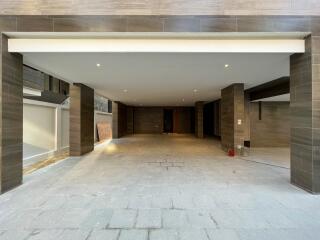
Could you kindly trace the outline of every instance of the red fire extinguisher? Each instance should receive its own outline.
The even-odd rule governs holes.
[[[235,155],[235,150],[233,149],[229,149],[228,152],[228,156],[230,157],[234,157]]]

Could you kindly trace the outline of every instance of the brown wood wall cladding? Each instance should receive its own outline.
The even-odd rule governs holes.
[[[261,102],[261,120],[259,120],[259,103],[250,103],[250,147],[289,147],[290,143],[290,102]]]
[[[70,156],[80,156],[93,150],[94,148],[94,90],[82,84],[75,84],[70,86]]]
[[[163,131],[163,108],[159,107],[135,107],[134,110],[134,133],[139,134],[161,134]]]
[[[316,35],[320,35],[320,17],[302,16],[152,16],[147,16],[0,16],[0,31],[4,32],[8,31],[29,32],[311,32]]]
[[[174,121],[173,128],[173,132],[176,133],[192,133],[192,126],[191,120],[192,116],[191,116],[193,113],[192,108],[188,107],[182,107],[180,108],[175,108],[174,111],[174,115],[173,119]]]
[[[127,107],[127,134],[133,134],[134,132],[134,107],[128,106]]]
[[[140,134],[163,134],[163,115],[164,109],[173,109],[173,133],[192,133],[192,119],[193,107],[133,107],[133,133]],[[132,131],[130,127],[127,132]],[[127,117],[131,119],[130,115]]]
[[[23,81],[22,76],[23,62],[22,55],[18,54],[12,54],[8,53],[7,38],[6,36],[1,34],[0,37],[1,42],[0,63],[0,96],[1,100],[0,111],[1,112],[0,119],[0,134],[1,138],[0,155],[0,193],[4,192],[22,183],[22,172],[23,130]]]
[[[221,100],[218,100],[213,103],[213,108],[214,114],[213,112],[214,123],[214,127],[213,132],[214,136],[216,136],[220,137],[221,135]]]
[[[78,0],[58,0],[54,1],[40,0],[31,0],[27,1],[23,0],[2,0],[0,3],[0,14],[25,15],[35,14],[40,15],[76,15],[80,14],[97,15],[120,15],[124,14],[133,15],[184,15],[188,14],[211,15],[284,15],[309,14],[320,15],[320,3],[316,0],[267,0],[263,1],[257,0],[171,0],[95,0],[88,1]]]
[[[45,87],[45,77],[43,73],[39,71],[34,70],[34,69],[29,67],[23,66],[23,83],[24,87],[26,87],[39,90],[44,91]]]
[[[112,102],[112,137],[115,138],[119,138],[127,134],[127,106],[119,102]]]
[[[199,138],[203,138],[204,137],[203,126],[203,116],[204,106],[204,102],[196,102],[195,105],[195,136]]]
[[[250,123],[251,120],[250,115],[250,103],[251,105],[250,99],[250,95],[248,93],[244,92],[244,121],[243,126],[244,124],[244,141],[250,141],[250,136],[251,132]]]
[[[24,95],[24,98],[30,99],[38,101],[48,102],[56,104],[60,104],[64,102],[68,98],[69,94],[69,83],[54,77],[34,68],[24,65],[23,68],[23,87],[25,87],[40,90],[41,92],[41,96],[36,96]]]
[[[118,120],[119,116],[118,115],[118,103],[116,102],[112,102],[112,138],[114,139],[119,138],[118,125],[119,125]]]
[[[291,56],[290,63],[290,72],[291,80],[290,85],[291,101],[290,103],[291,117],[291,182],[305,189],[314,193],[320,193],[320,156],[319,152],[320,138],[320,83],[320,37],[313,37],[309,36],[306,41],[306,52],[303,54],[295,54]]]
[[[238,84],[233,84],[226,88],[222,89],[221,94],[221,142],[223,150],[236,149],[238,145],[244,146],[244,84],[240,83],[236,83]],[[238,124],[238,120],[241,120],[241,124]]]

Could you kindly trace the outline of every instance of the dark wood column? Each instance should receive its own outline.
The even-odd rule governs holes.
[[[234,149],[236,153],[239,148],[244,146],[244,84],[240,83],[236,83],[229,86],[229,87],[222,89],[221,100],[221,136],[222,146],[223,150],[227,151],[230,149]]]
[[[23,57],[19,54],[12,54],[8,52],[8,40],[7,36],[0,34],[1,39],[0,44],[1,49],[0,56],[1,60],[0,61],[0,95],[1,99],[0,103],[0,135],[1,139],[0,154],[0,189],[1,193],[11,189],[22,183],[22,176],[23,168],[22,170],[23,148],[23,80],[22,76],[23,64]]]
[[[291,56],[290,63],[290,76],[291,74],[290,86],[291,104],[290,102],[291,114],[291,182],[300,187],[314,193],[320,193],[320,37],[309,36],[306,40],[306,52],[303,54],[295,54]]]
[[[130,106],[127,106],[127,134],[134,134],[134,108]]]
[[[203,138],[203,113],[204,103],[202,102],[196,102],[195,105],[195,136],[199,138]]]
[[[94,90],[89,87],[85,85],[76,83],[70,86],[70,156],[80,156],[93,150],[94,148]]]
[[[112,135],[114,139],[119,138],[127,134],[127,110],[126,105],[123,104],[119,102],[112,102]]]

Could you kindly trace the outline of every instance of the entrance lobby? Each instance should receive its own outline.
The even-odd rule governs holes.
[[[320,57],[320,5],[314,1],[269,1],[262,3],[256,0],[231,1],[227,0],[211,1],[170,1],[160,0],[111,3],[107,0],[100,0],[96,2],[73,0],[72,2],[28,1],[0,1],[0,239],[28,240],[45,239],[70,239],[155,240],[159,239],[192,240],[319,239],[320,207],[319,101]]]

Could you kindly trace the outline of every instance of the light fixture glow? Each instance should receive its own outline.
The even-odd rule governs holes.
[[[194,89],[193,92],[195,92],[195,93],[199,91],[196,89]]]
[[[96,66],[99,67],[102,65],[99,63],[97,63]]]
[[[126,89],[124,89],[123,92],[127,93],[129,91]]]
[[[229,66],[229,64],[225,64],[225,68],[228,68]]]
[[[182,101],[184,102],[185,100],[183,97]]]

